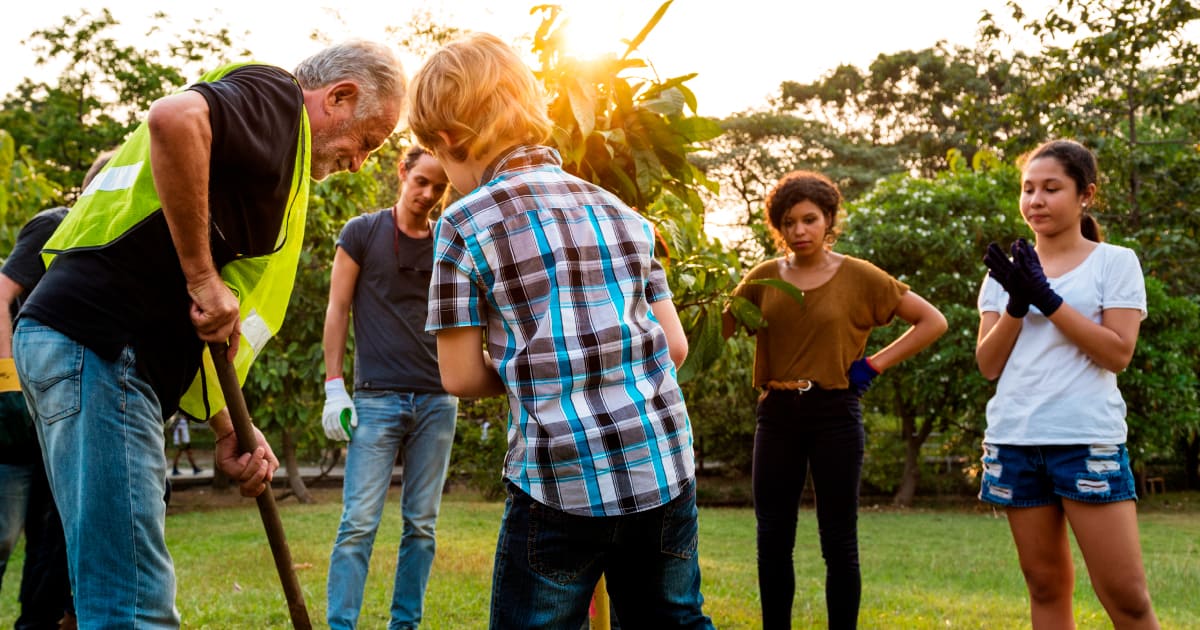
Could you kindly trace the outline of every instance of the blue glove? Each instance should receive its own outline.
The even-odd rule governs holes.
[[[850,389],[860,396],[864,395],[869,388],[873,380],[879,373],[871,364],[868,359],[864,357],[856,360],[852,363],[847,373],[850,383]]]
[[[1028,299],[1030,304],[1037,307],[1046,317],[1050,317],[1061,305],[1064,300],[1051,287],[1045,275],[1038,256],[1033,246],[1023,239],[1019,239],[1012,244],[1013,261],[1018,271],[1017,278],[1017,283],[1022,286],[1021,290]]]
[[[983,260],[989,271],[989,275],[994,279],[1005,289],[1009,296],[1009,301],[1005,308],[1009,315],[1017,319],[1022,319],[1028,312],[1030,304],[1026,297],[1018,293],[1017,278],[1019,271],[1016,266],[1005,254],[997,243],[993,242],[989,244]]]

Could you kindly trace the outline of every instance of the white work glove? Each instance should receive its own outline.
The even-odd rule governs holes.
[[[352,400],[346,391],[343,378],[339,377],[325,381],[326,400],[323,411],[322,420],[325,433],[329,439],[341,441],[349,441],[352,437],[353,429],[357,427],[358,419]]]

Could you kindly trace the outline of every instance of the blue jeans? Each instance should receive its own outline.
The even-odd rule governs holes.
[[[680,495],[665,505],[643,512],[613,517],[593,517],[568,514],[538,503],[510,483],[496,551],[491,606],[491,629],[518,630],[546,629],[577,630],[586,623],[591,595],[602,573],[606,575],[608,593],[622,630],[677,628],[712,629],[712,621],[702,613],[701,577],[697,549],[698,526],[694,482],[687,484]]]
[[[857,535],[857,512],[865,439],[858,396],[848,390],[812,390],[806,393],[771,390],[758,404],[753,460],[753,492],[756,520],[758,574],[764,630],[790,629],[795,586],[793,556],[800,503],[807,473],[812,472],[820,544],[826,567],[825,596],[830,630],[856,628],[861,596],[861,575]]]
[[[421,620],[425,591],[435,553],[435,529],[455,431],[458,399],[448,394],[420,393],[372,390],[355,392],[354,398],[358,421],[348,448],[343,491],[344,508],[329,565],[327,619],[332,629],[355,628],[360,613],[368,566],[398,452],[403,468],[401,507],[403,529],[397,557],[389,629],[417,628]]]
[[[18,323],[13,342],[16,366],[35,422],[50,483],[61,516],[67,543],[68,564],[80,629],[107,627],[178,628],[180,621],[175,606],[175,574],[164,536],[166,467],[164,429],[159,402],[149,383],[139,375],[132,350],[126,347],[116,361],[108,361],[55,330],[23,317]]]

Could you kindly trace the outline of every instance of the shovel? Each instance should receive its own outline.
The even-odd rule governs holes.
[[[312,626],[294,568],[290,552],[271,488],[269,486],[256,499],[275,563],[285,594],[293,627],[299,630],[311,630]],[[208,347],[232,421],[240,452],[253,452],[257,445],[249,414],[234,367],[227,359],[227,343],[209,342]]]

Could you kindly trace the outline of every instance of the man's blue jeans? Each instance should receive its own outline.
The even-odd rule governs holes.
[[[612,517],[591,517],[568,514],[538,503],[510,482],[496,553],[493,581],[490,627],[495,630],[577,630],[586,624],[590,599],[601,574],[605,574],[609,596],[622,630],[678,628],[711,629],[712,621],[702,613],[701,577],[697,551],[698,524],[694,480],[670,503],[644,512]]]
[[[174,605],[176,578],[164,537],[166,468],[164,426],[158,399],[150,386],[138,373],[133,351],[127,347],[116,361],[108,361],[55,330],[23,317],[18,323],[14,338],[15,363],[38,433],[49,479],[66,533],[69,572],[74,590],[76,611],[81,629],[104,627],[143,628],[178,628],[180,621]]]
[[[327,619],[332,629],[355,628],[360,612],[369,562],[398,453],[403,469],[401,508],[403,528],[397,559],[389,629],[416,628],[420,624],[426,587],[435,554],[435,529],[455,431],[457,399],[449,394],[373,391],[356,391],[354,397],[358,421],[348,448],[343,491],[343,511],[330,562],[327,590],[328,594]]]

